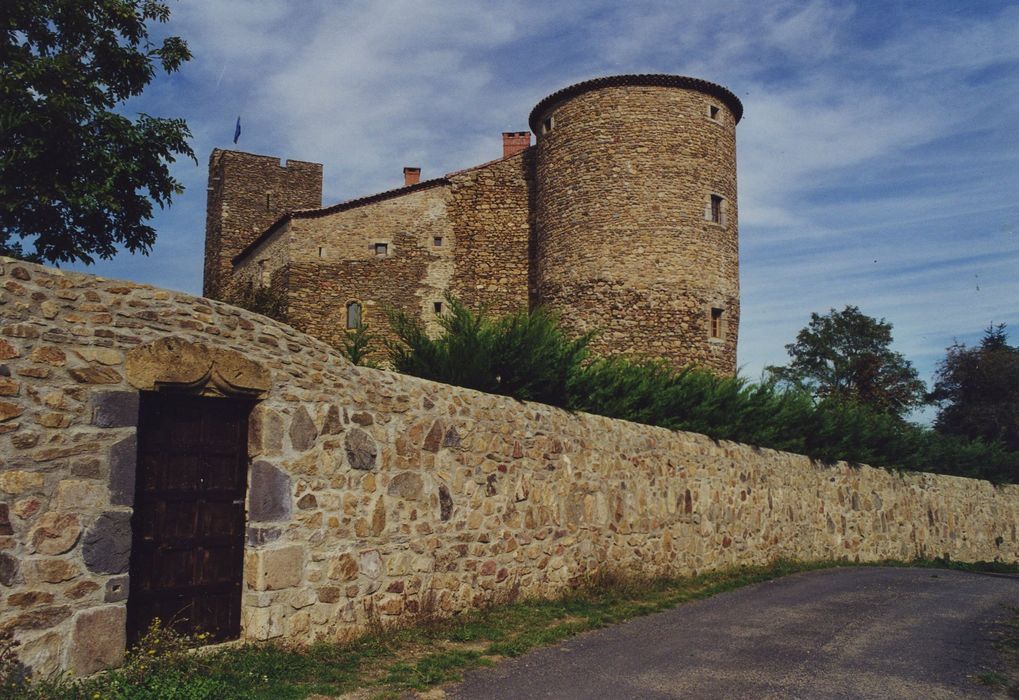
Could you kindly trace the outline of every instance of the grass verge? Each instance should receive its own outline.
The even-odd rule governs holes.
[[[125,667],[81,681],[55,679],[5,686],[0,678],[0,689],[14,700],[141,700],[149,698],[295,700],[317,694],[335,696],[361,689],[370,697],[392,697],[408,690],[421,690],[461,678],[464,670],[494,663],[501,658],[519,656],[536,647],[553,644],[577,634],[748,585],[799,572],[849,565],[840,561],[807,562],[779,561],[765,567],[741,567],[680,579],[640,580],[607,574],[555,600],[530,599],[466,614],[447,620],[420,620],[418,625],[401,629],[379,629],[348,643],[319,643],[307,646],[280,644],[249,644],[196,654],[186,651],[194,641],[157,628],[130,653]],[[1019,574],[1019,568],[995,563],[975,564],[923,560],[910,562],[881,562],[873,565],[918,566]],[[1019,616],[1011,642],[1019,658]]]

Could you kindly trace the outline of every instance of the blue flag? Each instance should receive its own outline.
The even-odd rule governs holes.
[[[238,140],[241,133],[241,127],[240,116],[238,116],[237,120],[233,139],[233,143],[236,144]]]

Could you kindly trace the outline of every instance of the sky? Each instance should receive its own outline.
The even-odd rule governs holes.
[[[421,166],[423,180],[501,156],[501,132],[527,129],[527,115],[539,100],[562,87],[588,78],[623,73],[667,73],[694,76],[727,86],[742,100],[746,111],[737,131],[742,308],[738,360],[743,375],[757,379],[766,365],[787,362],[785,348],[814,313],[851,305],[893,324],[895,344],[929,384],[947,346],[958,340],[972,345],[990,323],[1009,323],[1013,345],[1019,337],[1019,3],[991,0],[898,2],[894,1],[676,0],[483,2],[472,0],[170,0],[172,19],[155,33],[184,36],[195,57],[173,76],[161,75],[122,111],[187,119],[199,162],[177,161],[171,171],[188,189],[154,220],[159,238],[149,257],[125,254],[80,270],[201,294],[207,161],[212,147],[229,148],[324,164],[324,205],[402,185],[402,167]],[[231,142],[238,115],[243,129],[236,148]]]

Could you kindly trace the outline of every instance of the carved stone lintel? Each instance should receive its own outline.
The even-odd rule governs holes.
[[[126,354],[125,371],[130,384],[139,390],[148,391],[167,389],[189,391],[203,395],[260,398],[271,388],[271,377],[267,369],[236,351],[209,347],[204,344],[176,338],[164,338],[133,349]]]

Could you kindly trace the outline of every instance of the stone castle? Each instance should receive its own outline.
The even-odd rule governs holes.
[[[400,308],[433,326],[451,297],[498,314],[543,305],[557,312],[569,332],[599,331],[591,347],[597,354],[640,354],[664,358],[677,365],[695,363],[729,375],[735,372],[739,313],[735,127],[743,114],[740,100],[724,87],[698,79],[668,75],[622,75],[580,82],[544,98],[532,111],[528,122],[538,141],[531,146],[531,132],[504,132],[501,159],[423,181],[420,168],[404,168],[404,187],[322,208],[322,165],[217,149],[210,157],[204,281],[204,296],[240,304],[262,289],[282,304],[288,324],[337,347],[348,329],[367,323],[381,336],[387,333],[384,308]]]

